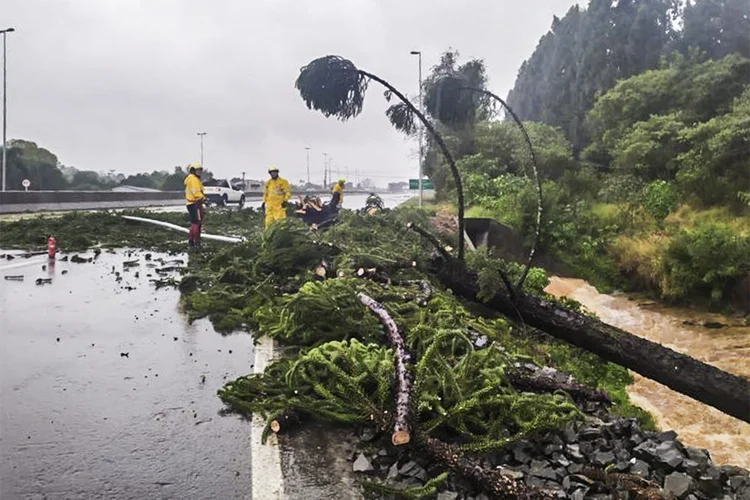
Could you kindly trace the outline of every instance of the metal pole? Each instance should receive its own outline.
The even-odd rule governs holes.
[[[424,128],[420,124],[419,131],[419,173],[418,177],[419,187],[419,206],[421,209],[423,202],[423,132]],[[422,87],[422,55],[421,51],[411,51],[410,55],[418,55],[419,73],[418,72],[419,84],[419,109],[422,114],[424,114],[423,108]]]
[[[309,186],[310,182],[310,160],[309,156],[310,152],[310,147],[306,147],[306,153],[307,173],[307,183]]]
[[[423,135],[424,127],[420,125],[419,138],[419,206],[421,209],[423,202]],[[420,112],[424,114],[423,108],[422,87],[422,54],[420,50],[418,58],[419,58],[419,104]]]
[[[323,188],[327,188],[327,153],[323,152],[323,167],[324,171]]]
[[[2,192],[6,192],[7,178],[7,147],[6,143],[7,129],[7,58],[6,41],[7,33],[15,30],[13,28],[9,28],[2,31],[3,37],[3,126],[2,149]]]
[[[206,134],[208,133],[204,132],[200,132],[196,134],[201,137],[200,138],[200,163],[203,168],[204,166],[204,150],[203,139]]]

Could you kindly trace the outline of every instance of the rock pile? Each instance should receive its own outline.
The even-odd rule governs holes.
[[[555,498],[596,499],[625,498],[669,498],[683,500],[750,500],[750,472],[739,467],[728,465],[716,466],[707,451],[682,445],[674,431],[658,433],[643,431],[635,419],[611,418],[599,408],[597,417],[589,415],[584,422],[570,423],[560,432],[548,433],[531,440],[522,440],[506,450],[487,457],[484,466],[495,468],[512,478],[546,490]],[[380,473],[392,485],[402,488],[422,484],[439,470],[422,458],[402,453],[398,455],[391,449],[383,448],[370,455],[358,453],[355,471]],[[445,490],[438,495],[438,500],[486,500],[486,495],[474,492],[459,480],[451,478]]]

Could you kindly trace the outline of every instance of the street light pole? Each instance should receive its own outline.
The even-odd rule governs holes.
[[[327,187],[327,153],[323,152],[323,167],[324,171],[323,188],[326,189]]]
[[[422,208],[423,198],[423,128],[420,124],[419,133],[419,207]],[[422,114],[423,112],[422,83],[422,55],[421,51],[411,51],[410,55],[418,55],[419,73],[418,72],[419,86],[419,109]]]
[[[196,134],[201,137],[200,138],[200,161],[201,167],[204,167],[204,152],[203,139],[206,134],[207,136],[207,132],[200,132]]]
[[[6,192],[6,187],[7,182],[6,180],[7,172],[6,163],[7,165],[6,142],[7,118],[7,68],[6,59],[7,55],[6,48],[6,39],[7,33],[13,32],[16,30],[12,27],[0,31],[3,36],[3,132],[2,155],[2,192]]]
[[[306,147],[306,157],[307,177],[307,183],[309,186],[310,182],[310,147]]]

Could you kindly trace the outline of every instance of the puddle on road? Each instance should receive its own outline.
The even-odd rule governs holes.
[[[145,260],[145,252],[136,252],[130,257],[104,253],[92,263],[80,264],[58,261],[49,266],[45,256],[13,268],[7,267],[20,259],[0,262],[0,492],[0,498],[124,499],[139,498],[248,498],[251,489],[249,424],[235,416],[219,416],[222,405],[215,392],[227,380],[252,372],[253,344],[250,335],[219,336],[206,321],[189,325],[179,311],[179,292],[172,289],[155,290],[149,279],[159,277]],[[123,270],[123,261],[139,259],[140,265]],[[24,281],[5,281],[6,275],[24,275]],[[52,284],[35,285],[37,278],[52,279]],[[123,279],[117,283],[113,265]]]

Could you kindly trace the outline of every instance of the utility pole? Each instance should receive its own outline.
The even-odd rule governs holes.
[[[204,132],[198,132],[197,135],[200,136],[200,162],[202,167],[204,167],[204,152],[203,139],[206,134],[208,133]]]
[[[7,33],[14,32],[14,28],[11,27],[0,31],[3,36],[3,122],[2,165],[2,191],[6,192],[6,184],[7,170],[6,166],[7,162],[6,145],[7,115],[7,63],[6,59],[7,55],[6,50],[6,39]]]
[[[323,168],[324,172],[323,187],[325,190],[327,187],[327,153],[323,152]]]
[[[423,158],[423,126],[420,124],[419,131],[419,207],[422,207],[423,199],[423,164],[422,166]],[[411,51],[410,55],[418,55],[419,73],[418,80],[419,78],[419,109],[422,114],[424,114],[423,108],[422,87],[422,55],[421,51]]]
[[[308,186],[310,183],[310,147],[305,147],[306,151],[307,181]]]

